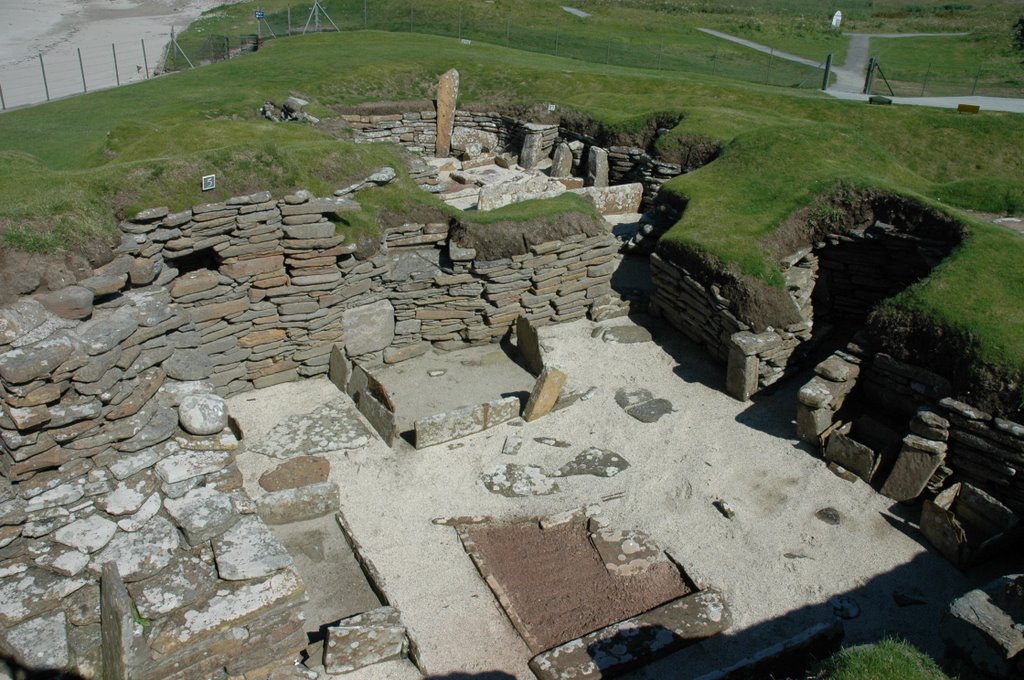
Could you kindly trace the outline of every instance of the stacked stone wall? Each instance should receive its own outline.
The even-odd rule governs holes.
[[[457,110],[454,117],[454,127],[474,131],[491,142],[489,150],[505,150],[519,154],[523,167],[532,167],[542,159],[550,157],[555,146],[560,142],[583,142],[573,145],[572,173],[581,176],[589,148],[598,146],[596,140],[565,127],[527,123],[496,112],[477,112]],[[432,155],[436,138],[436,111],[430,110],[385,114],[370,114],[350,113],[342,116],[352,127],[355,133],[355,141],[365,143],[385,142],[398,144],[415,153]],[[643,149],[637,147],[613,146],[608,148],[609,180],[612,185],[639,183],[643,185],[643,205],[645,209],[652,207],[654,197],[664,182],[684,172],[684,168],[678,164],[662,162],[652,157]]]
[[[86,677],[104,677],[103,659],[117,660],[133,678],[264,677],[275,662],[292,658],[306,643],[300,612],[305,593],[290,558],[256,514],[233,458],[239,442],[229,429],[198,436],[183,428],[178,405],[192,395],[220,396],[330,372],[332,356],[394,363],[421,354],[433,345],[449,350],[505,337],[521,315],[539,324],[572,320],[608,305],[617,247],[610,231],[592,237],[579,233],[553,242],[540,239],[509,257],[485,261],[450,239],[448,222],[391,226],[373,242],[346,242],[331,220],[359,206],[347,197],[316,198],[303,191],[278,200],[263,192],[173,213],[164,208],[146,210],[122,225],[123,237],[114,259],[74,286],[20,300],[0,310],[0,596],[0,649],[34,667],[70,668]],[[119,652],[101,652],[100,573],[108,561],[116,562],[131,602],[102,619],[126,632]]]
[[[267,677],[273,662],[288,659],[304,646],[304,588],[284,549],[256,515],[235,462],[236,436],[226,428],[227,412],[206,375],[211,369],[194,324],[164,288],[151,286],[96,303],[89,321],[69,320],[46,309],[38,300],[26,298],[0,311],[0,531],[0,649],[30,668],[69,669],[84,677],[181,678]],[[216,414],[202,429],[180,412],[197,399]],[[261,545],[258,556],[247,550],[250,544]],[[104,574],[104,565],[117,565],[112,574]],[[97,286],[103,276],[81,282]]]
[[[727,362],[727,390],[735,397],[745,399],[796,370],[814,335],[815,322],[863,323],[871,306],[926,276],[956,244],[905,231],[881,222],[874,222],[870,226],[849,228],[829,234],[816,249],[805,248],[780,261],[788,295],[800,320],[785,327],[755,332],[729,311],[729,303],[714,286],[699,281],[683,269],[652,256],[652,269],[657,290],[656,302],[670,322],[687,336],[706,347],[713,356]]]
[[[868,481],[877,484],[882,493],[898,501],[912,501],[924,493],[935,494],[954,483],[966,482],[985,491],[1018,513],[1024,509],[1024,425],[992,415],[950,396],[952,391],[949,380],[923,368],[897,360],[886,353],[869,351],[863,344],[853,343],[817,366],[816,376],[801,389],[797,409],[798,434],[803,441],[822,446],[826,457]],[[855,419],[848,424],[842,408],[849,400],[856,400]]]

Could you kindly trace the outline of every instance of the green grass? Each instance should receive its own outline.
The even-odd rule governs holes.
[[[462,0],[322,0],[321,5],[342,31],[373,30],[426,33],[475,40],[598,63],[685,71],[781,85],[816,86],[815,72],[700,33],[698,27],[714,28],[822,63],[830,52],[839,66],[845,61],[849,39],[829,26],[835,8],[813,0],[757,0],[741,3],[725,0],[581,0],[572,5],[593,15],[585,20],[564,12],[559,4],[534,0],[496,0],[485,3],[467,3]],[[874,41],[873,46],[899,94],[919,94],[930,64],[935,71],[928,75],[931,94],[966,94],[977,87],[979,93],[1019,97],[1024,73],[1010,45],[1010,28],[1017,17],[1011,4],[998,0],[976,0],[970,3],[938,1],[852,0],[843,4],[843,32],[958,32],[970,29],[970,36],[906,41]],[[265,38],[302,32],[310,16],[311,3],[293,3],[288,0],[267,0],[259,5],[266,11],[266,21],[257,26],[251,2],[214,8],[180,35],[179,42],[194,62],[221,57],[225,38],[237,48],[240,36],[261,33]],[[185,68],[185,60],[176,55],[170,67]],[[324,18],[321,26],[332,28]]]
[[[475,223],[484,225],[505,222],[522,222],[535,220],[550,222],[567,213],[582,213],[598,219],[599,216],[592,203],[580,195],[566,193],[554,198],[543,200],[533,200],[516,203],[494,210],[485,212],[460,212],[460,216],[470,219]]]
[[[1020,62],[1024,56],[1009,49],[1009,40],[1000,41],[985,33],[976,33],[966,36],[944,37],[924,37],[908,39],[873,39],[870,50],[879,60],[884,73],[897,95],[912,96],[952,96],[979,93],[1011,97],[1024,97],[1024,66]],[[888,93],[880,78],[873,91],[880,93]]]
[[[907,194],[936,204],[1019,214],[1024,193],[1024,144],[1020,116],[988,112],[975,116],[911,107],[876,107],[834,100],[813,91],[775,88],[700,75],[594,64],[474,42],[470,47],[451,39],[369,31],[274,40],[257,53],[212,66],[0,116],[0,230],[6,243],[35,251],[68,248],[117,230],[114,215],[165,203],[174,209],[272,186],[280,193],[302,186],[324,195],[384,165],[399,165],[398,152],[383,146],[346,144],[309,125],[268,123],[255,112],[267,97],[279,100],[294,92],[326,116],[335,104],[432,97],[437,75],[454,66],[462,73],[461,102],[518,105],[552,103],[593,117],[608,130],[637,131],[667,113],[685,117],[658,145],[667,149],[695,136],[720,141],[723,155],[707,167],[669,182],[664,188],[689,200],[684,218],[664,237],[666,245],[703,250],[765,281],[780,283],[778,266],[759,244],[783,219],[840,181]],[[1024,241],[972,222],[973,235],[964,250],[899,302],[921,306],[934,316],[973,332],[981,355],[1024,368],[1024,324],[1014,312]],[[436,197],[414,191],[404,174],[396,186],[363,193],[364,210],[338,226],[360,233],[374,228],[378,216],[415,205],[438,206]],[[508,208],[518,220],[558,211],[568,200]],[[219,190],[213,197],[199,192],[199,176],[216,171]]]
[[[830,680],[950,680],[949,676],[942,672],[931,658],[908,643],[897,640],[888,639],[876,644],[854,647],[843,650],[824,663],[823,678]]]

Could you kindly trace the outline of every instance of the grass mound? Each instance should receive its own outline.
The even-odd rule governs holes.
[[[838,653],[824,663],[821,672],[814,676],[815,680],[950,680],[949,676],[944,673],[931,658],[908,643],[893,639],[888,639],[876,644],[847,648]]]

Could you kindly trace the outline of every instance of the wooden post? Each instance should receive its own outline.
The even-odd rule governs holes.
[[[144,58],[145,78],[149,79],[148,59],[146,53],[144,38],[142,41],[141,39],[143,58]]]
[[[117,86],[120,86],[120,82],[117,62],[116,53],[116,47],[114,43],[112,43],[113,64],[114,64],[116,82]]]
[[[825,64],[824,72],[821,89],[824,91],[828,91],[833,55],[834,54],[830,53],[827,56]]]

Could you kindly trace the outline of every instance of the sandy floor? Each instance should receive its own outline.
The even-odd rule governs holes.
[[[876,640],[888,631],[905,637],[938,657],[943,650],[935,633],[941,612],[950,599],[991,574],[964,576],[926,546],[918,530],[903,517],[917,518],[917,510],[900,508],[862,484],[839,480],[794,435],[793,415],[798,379],[751,403],[740,403],[723,394],[723,371],[689,343],[616,345],[591,337],[595,323],[580,321],[541,329],[550,362],[568,371],[570,387],[598,387],[593,398],[529,424],[505,424],[457,442],[416,451],[400,440],[393,451],[375,440],[363,449],[331,455],[333,477],[341,486],[343,511],[364,551],[382,573],[385,589],[418,644],[423,665],[430,674],[495,671],[529,679],[529,653],[466,555],[453,528],[432,523],[438,517],[489,515],[505,518],[551,514],[595,503],[617,528],[640,528],[680,559],[693,579],[724,591],[735,621],[732,631],[714,644],[688,650],[634,673],[633,678],[688,678],[727,663],[809,625],[834,619],[831,597],[847,596],[860,612],[845,623],[847,644]],[[509,499],[486,491],[479,477],[508,462],[556,468],[592,444],[621,453],[633,466],[613,478],[577,477],[559,479],[560,494]],[[337,392],[326,380],[283,385],[231,399],[231,408],[251,441],[287,415],[310,410]],[[673,403],[677,411],[650,425],[628,417],[613,401],[617,388],[642,386]],[[243,453],[240,462],[249,483],[277,462]],[[500,453],[506,437],[515,434],[526,442],[515,457]],[[366,669],[359,678],[400,677],[395,668]],[[839,512],[839,525],[823,522],[814,513],[829,506]],[[562,450],[535,442],[534,437],[553,437],[573,444]],[[736,512],[727,520],[711,503],[725,499]],[[898,606],[895,592],[923,600],[924,604]],[[622,318],[606,325],[630,323]]]
[[[179,32],[204,11],[233,0],[5,0],[0,11],[0,79],[5,105],[10,108],[46,100],[46,86],[52,99],[83,92],[83,70],[88,91],[115,86],[119,77],[121,84],[145,78],[147,64],[150,72],[158,65],[168,41],[172,26]],[[46,72],[45,88],[39,58],[42,53]],[[116,76],[114,69],[114,52],[118,60]]]

